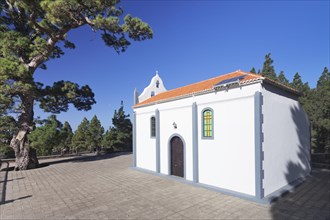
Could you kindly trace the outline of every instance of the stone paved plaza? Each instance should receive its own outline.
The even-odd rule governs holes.
[[[262,205],[206,189],[194,186],[171,179],[145,173],[130,168],[132,155],[118,155],[112,156],[106,155],[104,156],[96,156],[72,160],[59,161],[59,159],[50,159],[46,161],[49,165],[37,169],[25,171],[0,171],[1,189],[5,187],[1,196],[3,201],[0,207],[0,219],[330,219],[330,194],[329,190],[330,180],[330,172],[325,170],[314,170],[306,182],[271,205]]]

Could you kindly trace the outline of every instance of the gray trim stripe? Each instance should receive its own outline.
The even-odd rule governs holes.
[[[132,148],[133,152],[133,165],[131,166],[136,167],[136,113],[134,110],[133,119],[133,150]]]
[[[199,169],[198,166],[198,124],[197,119],[198,116],[197,105],[195,101],[192,106],[192,136],[193,154],[193,182],[197,183],[199,181],[198,170]]]
[[[254,98],[254,102],[255,106],[254,105],[255,121],[255,195],[257,199],[261,199],[264,197],[263,192],[263,188],[262,181],[263,183],[262,170],[262,119],[262,96],[260,92],[255,92]]]
[[[156,114],[155,112],[156,118],[156,172],[159,173],[160,171],[160,116],[159,111],[160,110],[156,109]]]

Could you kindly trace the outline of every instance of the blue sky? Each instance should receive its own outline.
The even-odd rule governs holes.
[[[107,129],[110,125],[114,110],[118,108],[123,99],[126,112],[132,115],[133,95],[134,87],[140,92],[147,86],[157,70],[168,90],[240,69],[248,72],[253,67],[261,69],[266,54],[270,51],[277,74],[283,70],[288,79],[292,80],[294,73],[299,72],[304,82],[308,81],[311,87],[315,87],[317,81],[325,66],[329,67],[329,10],[329,1],[150,1],[131,0],[121,2],[124,11],[140,18],[147,22],[152,28],[154,33],[154,39],[141,42],[133,42],[126,52],[119,55],[110,48],[105,46],[98,34],[92,32],[90,28],[86,27],[72,31],[67,37],[76,44],[76,50],[65,50],[66,54],[62,58],[48,62],[48,70],[38,70],[35,76],[36,80],[48,85],[59,80],[69,80],[82,85],[88,84],[93,90],[97,102],[90,111],[78,111],[71,107],[69,111],[56,115],[61,122],[68,121],[75,130],[85,116],[89,121],[95,114],[100,119],[103,126]],[[35,115],[44,118],[50,115],[44,113],[36,106]]]

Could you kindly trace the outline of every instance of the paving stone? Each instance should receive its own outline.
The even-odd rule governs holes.
[[[132,159],[132,155],[117,155],[116,157],[102,156],[72,161],[60,162],[61,158],[57,159],[47,159],[50,165],[37,169],[25,171],[9,171],[6,182],[5,201],[0,207],[0,219],[143,219],[330,219],[330,197],[329,192],[330,172],[325,170],[314,170],[304,183],[270,205],[261,205],[248,201],[174,180],[136,171],[129,168]],[[5,171],[1,171],[0,175],[5,175]]]

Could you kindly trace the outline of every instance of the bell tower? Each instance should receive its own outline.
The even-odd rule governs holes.
[[[141,94],[141,95],[138,96],[138,93],[136,89],[135,88],[134,95],[134,104],[137,104],[146,100],[163,92],[167,91],[163,83],[163,82],[158,73],[158,71],[156,71],[155,75],[151,80],[150,84],[145,88]]]

